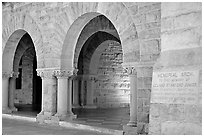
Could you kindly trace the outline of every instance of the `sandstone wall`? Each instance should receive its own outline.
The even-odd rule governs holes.
[[[94,92],[95,97],[94,101],[98,107],[106,108],[115,107],[127,107],[129,106],[130,98],[129,83],[129,79],[128,75],[124,75],[123,72],[123,66],[122,68],[123,58],[122,47],[120,43],[115,41],[111,41],[111,42],[105,44],[108,44],[107,48],[101,53],[97,69],[97,80]]]
[[[202,61],[201,63],[202,57],[202,45],[201,40],[202,36],[201,31],[202,20],[201,11],[201,3],[162,3],[161,10],[161,15],[162,19],[161,24],[161,55],[154,67],[153,76],[151,99],[150,112],[150,121],[149,134],[201,134],[202,128]]]

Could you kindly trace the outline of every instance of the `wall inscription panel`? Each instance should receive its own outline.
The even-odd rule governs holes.
[[[199,75],[198,71],[174,71],[170,72],[155,72],[153,73],[152,92],[151,99],[151,103],[157,103],[176,104],[196,104],[198,101],[198,95],[199,97],[198,90],[198,81]]]

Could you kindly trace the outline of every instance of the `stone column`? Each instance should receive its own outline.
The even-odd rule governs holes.
[[[9,94],[9,106],[12,111],[17,111],[17,109],[14,105],[14,97],[16,86],[16,79],[18,76],[18,72],[13,72],[12,77],[10,79]]]
[[[83,108],[84,104],[84,80],[82,75],[81,80],[81,97],[80,95],[81,105]]]
[[[137,104],[138,106],[137,101],[137,75],[136,71],[134,67],[127,67],[129,68],[125,68],[126,73],[129,75],[130,81],[130,119],[127,125],[123,126],[123,131],[127,134],[137,134]]]
[[[70,91],[69,90],[68,83],[68,79],[72,74],[72,72],[71,71],[57,70],[55,71],[55,75],[57,78],[58,83],[57,88],[58,88],[57,91],[57,113],[54,115],[60,119],[58,120],[62,120],[69,119],[73,115],[68,109],[69,104],[69,100],[68,96]]]
[[[86,106],[83,107],[88,108],[98,108],[94,105],[93,100],[94,87],[95,83],[95,77],[91,75],[90,74],[89,79],[87,82],[88,82],[87,85],[88,83],[87,89],[86,100],[87,102],[86,101]]]
[[[50,117],[56,114],[56,92],[57,94],[56,85],[56,78],[54,76],[54,71],[50,69],[37,69],[37,73],[42,79],[42,106],[41,111],[37,116],[37,121],[41,123],[42,122],[45,120],[50,119]]]
[[[131,92],[130,97],[130,120],[128,124],[126,125],[134,127],[138,126],[137,125],[137,74],[135,69],[133,68],[128,68],[128,72],[130,80],[130,94]]]
[[[9,100],[8,102],[9,96],[8,97],[9,92],[9,79],[12,75],[12,73],[7,72],[3,72],[2,75],[2,113],[10,113],[12,112],[10,108],[9,107]]]
[[[80,107],[79,102],[79,81],[77,77],[74,77],[73,82],[73,87],[74,85],[73,90],[73,108],[79,108]]]
[[[68,92],[67,96],[68,100],[67,98],[67,112],[70,120],[71,119],[78,117],[77,116],[73,114],[72,109],[72,77],[69,77],[68,82],[68,90],[67,94]]]

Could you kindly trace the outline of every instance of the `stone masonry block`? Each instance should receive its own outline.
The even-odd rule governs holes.
[[[161,39],[161,44],[165,43],[163,47],[162,45],[162,50],[170,50],[175,49],[173,50],[180,49],[189,48],[193,48],[201,46],[201,28],[199,27],[195,28],[191,28],[184,30],[180,30],[167,33],[163,33]],[[166,41],[169,41],[167,44]]]
[[[137,76],[140,77],[152,77],[153,69],[152,67],[141,67],[137,69]]]
[[[160,114],[160,104],[150,104],[150,119],[153,118],[159,118]]]
[[[200,2],[163,2],[161,6],[162,12],[162,18],[164,17],[175,16],[183,14],[188,13],[195,11],[198,11],[202,9],[202,3]]]
[[[152,108],[153,112],[155,111],[159,111],[159,115],[160,121],[168,121],[169,115],[169,105],[167,104],[159,104],[158,106],[159,108],[154,107],[156,108]],[[152,113],[150,114],[154,116],[154,113]]]
[[[184,104],[170,104],[168,110],[169,117],[168,120],[171,121],[183,121],[185,118],[184,114],[185,116],[184,109]]]
[[[137,25],[142,23],[146,23],[145,22],[146,17],[145,14],[138,14],[134,16],[132,16],[133,22]]]
[[[150,98],[151,90],[149,89],[138,89],[138,98],[148,98],[149,99]]]
[[[123,3],[126,7],[130,7],[138,4],[137,2],[123,2]]]
[[[130,41],[135,41],[133,40],[138,39],[138,34],[137,33],[135,24],[134,23],[132,24],[122,33],[121,38],[125,44],[127,40],[128,41],[130,38]]]
[[[201,124],[193,123],[187,123],[175,121],[169,121],[161,123],[161,134],[166,135],[201,135],[202,133],[202,131]]]
[[[135,62],[139,61],[140,57],[140,51],[134,51],[126,53],[124,55],[124,62]]]
[[[149,123],[149,114],[147,113],[139,112],[137,116],[137,118],[138,122],[147,123]]]
[[[185,14],[179,15],[181,16],[176,16],[174,19],[174,29],[180,29],[194,27],[203,25],[201,24],[202,22],[202,15],[201,11],[197,12],[193,12]]]
[[[138,88],[145,89],[151,89],[152,79],[151,77],[139,77],[138,80]]]
[[[147,62],[148,61],[156,61],[158,59],[159,55],[160,54],[144,54],[146,55],[141,55],[141,61]]]
[[[158,119],[154,119],[150,117],[149,128],[149,134],[152,135],[156,135],[161,134],[161,124],[159,120]]]
[[[131,15],[136,15],[138,12],[138,5],[134,5],[128,8],[128,10],[129,10]]]
[[[143,99],[139,98],[138,97],[137,102],[138,112],[143,112]]]
[[[137,130],[138,134],[148,134],[145,132],[146,128],[146,124],[141,122],[138,122],[137,125]]]
[[[185,105],[184,108],[185,110],[184,111],[185,121],[187,122],[191,122],[194,121],[192,122],[202,123],[202,110],[201,105]]]
[[[146,18],[145,22],[151,22],[160,21],[161,19],[161,10],[155,10],[157,11],[153,11],[147,14],[146,13],[146,17],[145,20]]]
[[[142,46],[141,47],[141,54],[159,54],[160,52],[160,40],[158,39],[153,39],[155,40],[143,41],[141,43]]]
[[[157,22],[145,23],[144,26],[145,29],[149,29],[161,27],[161,23],[158,21]]]
[[[156,28],[156,29],[147,30],[143,31],[138,34],[139,35],[139,39],[149,39],[160,38],[160,28]]]
[[[161,3],[153,3],[148,5],[142,6],[142,4],[139,8],[139,13],[144,13],[154,10],[161,9]]]

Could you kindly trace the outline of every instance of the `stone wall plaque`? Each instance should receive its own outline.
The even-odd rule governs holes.
[[[152,92],[151,97],[151,103],[157,103],[176,104],[196,104],[198,101],[198,85],[199,71],[172,71],[170,72],[153,72]]]

